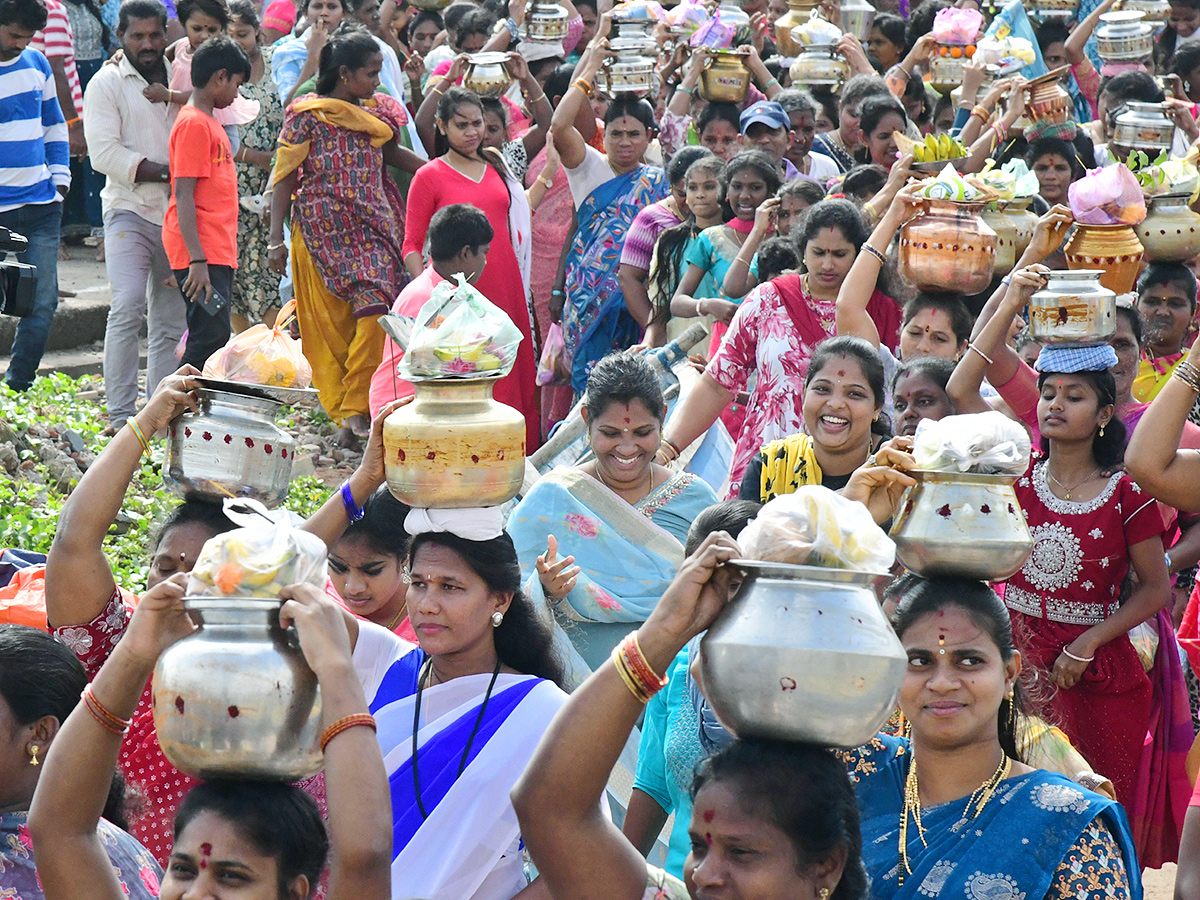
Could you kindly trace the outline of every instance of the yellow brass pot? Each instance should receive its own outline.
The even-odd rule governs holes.
[[[962,202],[946,200],[929,200],[926,212],[909,221],[900,230],[899,255],[900,270],[917,288],[923,290],[971,294],[980,292],[990,284],[994,272],[998,242],[996,232],[979,217],[984,205],[980,202]]]
[[[525,468],[525,421],[520,412],[493,399],[494,378],[474,379],[434,379],[414,382],[415,401],[390,414],[384,424],[385,468],[390,493],[406,504],[426,508],[463,508],[499,505],[515,496],[521,487]]]
[[[808,22],[812,11],[819,5],[818,0],[787,0],[788,11],[775,22],[775,37],[776,45],[781,55],[785,57],[797,57],[803,49],[792,36],[792,29]]]
[[[711,54],[701,75],[700,86],[701,97],[710,102],[721,102],[744,103],[747,97],[752,78],[745,61],[746,57],[739,52],[726,50],[714,50]]]

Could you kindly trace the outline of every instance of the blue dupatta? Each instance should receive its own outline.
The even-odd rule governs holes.
[[[618,271],[625,235],[635,216],[645,207],[667,196],[669,185],[661,169],[643,165],[631,172],[612,178],[593,190],[577,211],[578,226],[567,258],[565,285],[566,300],[562,320],[567,353],[571,360],[573,389],[579,394],[585,389],[587,378],[594,364],[614,350],[622,350],[637,343],[642,327],[627,312],[618,279]]]
[[[860,810],[864,862],[871,879],[871,900],[916,900],[939,896],[980,900],[1040,900],[1047,895],[1060,864],[1095,818],[1100,817],[1119,845],[1129,883],[1129,896],[1137,900],[1142,896],[1140,872],[1126,815],[1118,803],[1085,789],[1061,775],[1040,770],[1005,780],[975,819],[964,816],[969,797],[922,810],[927,848],[910,822],[907,848],[912,871],[899,886],[899,830],[905,780],[911,759],[908,740],[880,735],[867,745],[845,754]],[[1112,867],[1096,860],[1101,876]]]
[[[684,542],[692,520],[703,510],[717,501],[712,489],[698,477],[684,473],[677,474],[633,507],[576,467],[561,467],[542,477],[510,515],[506,528],[514,542],[531,597],[537,604],[545,600],[535,568],[536,557],[546,552],[548,534],[557,537],[559,558],[573,555],[581,571],[575,586],[559,609],[573,618],[596,622],[644,622],[684,560]]]

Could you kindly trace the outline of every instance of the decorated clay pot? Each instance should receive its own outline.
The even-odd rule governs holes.
[[[981,218],[984,202],[929,201],[927,210],[904,225],[900,231],[899,261],[901,272],[920,290],[973,294],[983,290],[990,284],[994,274],[998,242],[997,233]]]
[[[1186,261],[1200,253],[1200,214],[1192,210],[1189,204],[1190,194],[1162,194],[1149,199],[1146,220],[1133,228],[1145,250],[1146,259],[1153,261]]]
[[[994,274],[1005,275],[1012,271],[1017,261],[1031,242],[1037,218],[1029,209],[1031,198],[1020,198],[1015,200],[990,202],[981,215],[984,222],[997,233],[997,247]]]
[[[1103,285],[1118,294],[1130,293],[1134,288],[1144,254],[1144,248],[1132,227],[1127,225],[1097,225],[1077,224],[1064,249],[1067,264],[1070,269],[1099,269],[1105,272],[1099,279]]]

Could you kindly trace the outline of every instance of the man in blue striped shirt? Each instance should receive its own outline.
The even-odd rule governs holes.
[[[0,225],[26,236],[30,248],[18,256],[22,262],[37,266],[38,280],[33,314],[18,323],[6,380],[11,388],[22,391],[31,386],[42,357],[58,300],[57,265],[62,200],[70,185],[68,131],[57,98],[55,79],[46,57],[27,47],[34,34],[45,26],[48,14],[43,0],[0,0]]]

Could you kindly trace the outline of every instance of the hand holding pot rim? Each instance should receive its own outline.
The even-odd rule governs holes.
[[[729,534],[723,531],[710,534],[695,552],[684,561],[674,579],[644,625],[638,631],[639,638],[647,654],[666,655],[667,661],[693,637],[709,627],[728,602],[731,584],[736,574],[724,564],[743,555],[741,549]]]

